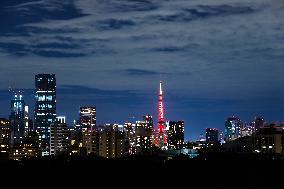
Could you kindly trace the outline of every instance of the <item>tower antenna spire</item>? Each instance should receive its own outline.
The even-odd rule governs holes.
[[[162,80],[160,80],[160,84],[159,95],[163,95],[162,84]]]

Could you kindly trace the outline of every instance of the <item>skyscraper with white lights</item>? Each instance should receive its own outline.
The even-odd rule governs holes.
[[[50,153],[50,124],[54,122],[56,119],[56,79],[55,74],[39,74],[35,76],[35,90],[36,88],[35,95],[35,99],[34,121],[35,127],[39,133],[40,144],[42,153],[43,156],[51,154]]]

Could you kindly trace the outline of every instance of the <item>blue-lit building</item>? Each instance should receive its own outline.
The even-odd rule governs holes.
[[[231,117],[229,117],[225,122],[225,140],[226,142],[234,140],[240,137],[241,137],[241,133],[242,123],[240,119],[240,118],[233,116]]]
[[[39,74],[35,76],[35,90],[36,88],[35,95],[35,110],[34,123],[35,127],[39,133],[40,146],[41,150],[43,156],[48,155],[49,155],[50,151],[50,124],[56,121],[56,79],[55,74]]]
[[[11,112],[10,117],[11,135],[11,145],[14,146],[20,145],[24,136],[25,130],[25,103],[23,99],[23,95],[21,94],[15,94],[12,99],[11,102]]]

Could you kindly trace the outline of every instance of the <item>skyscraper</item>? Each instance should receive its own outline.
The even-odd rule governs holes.
[[[206,131],[206,143],[209,144],[218,144],[218,143],[219,139],[218,141],[219,134],[218,129],[212,128],[207,128]]]
[[[143,116],[143,119],[145,123],[144,130],[145,128],[145,134],[144,138],[145,142],[145,148],[149,149],[149,148],[153,147],[154,139],[154,131],[153,116],[149,115],[145,115],[147,116]]]
[[[95,125],[96,127],[96,107],[94,106],[86,106],[84,107],[80,107],[80,124],[83,130],[87,130],[92,129]]]
[[[35,86],[36,90],[35,99],[36,97],[35,106],[35,110],[34,123],[35,127],[39,133],[40,143],[42,154],[43,156],[48,155],[50,151],[49,147],[50,139],[50,124],[54,122],[56,119],[56,79],[55,74],[39,74],[35,76]]]
[[[68,146],[69,142],[68,137],[68,128],[64,118],[62,117],[58,117],[56,121],[50,125],[51,132],[50,133],[50,155],[57,155],[66,151],[67,151]]]
[[[157,132],[155,142],[156,146],[160,147],[161,148],[165,147],[167,144],[167,138],[165,130],[165,124],[164,109],[163,98],[162,81],[160,81],[159,95],[158,104],[158,121]]]
[[[231,141],[236,139],[240,137],[241,137],[241,131],[242,123],[240,119],[240,118],[233,116],[231,117],[229,117],[225,122],[225,141],[228,142],[226,141]]]
[[[182,149],[184,145],[184,121],[170,121],[169,123],[168,140],[169,148],[176,149]]]
[[[132,155],[136,153],[136,139],[135,132],[136,124],[130,122],[126,122],[124,125],[125,142],[125,146],[127,150],[126,149],[127,153],[127,154]]]
[[[143,121],[136,121],[135,128],[135,153],[142,153],[146,150],[144,149],[149,149],[153,147],[154,138],[154,134],[153,117],[150,115],[145,115],[147,116],[143,116]]]
[[[89,130],[82,132],[82,143],[84,149],[85,147],[87,154],[91,154],[91,153],[95,155],[99,155],[99,143],[101,128],[94,128],[93,130]]]
[[[27,136],[29,132],[35,131],[34,130],[33,125],[33,119],[30,118],[29,113],[29,106],[25,106],[24,118],[25,120],[25,130],[24,135]]]
[[[126,148],[125,147],[125,137],[124,132],[120,130],[117,124],[109,124],[105,125],[105,128],[100,131],[99,146],[99,155],[103,157],[110,158],[117,158],[122,157],[125,153]]]
[[[10,117],[11,133],[11,145],[13,146],[20,145],[24,136],[25,128],[25,103],[23,99],[23,95],[20,93],[16,93],[13,97],[11,101],[11,113]]]

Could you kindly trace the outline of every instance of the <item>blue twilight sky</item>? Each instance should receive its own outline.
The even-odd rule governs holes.
[[[57,73],[58,99],[58,114],[67,116],[69,122],[78,118],[78,109],[80,105],[97,105],[98,123],[113,122],[122,123],[135,115],[137,120],[145,114],[157,115],[157,92],[160,78],[164,81],[166,114],[168,120],[185,120],[186,138],[193,140],[208,127],[224,128],[224,119],[231,115],[238,115],[243,121],[250,121],[257,115],[262,115],[269,121],[284,121],[284,78],[282,73],[284,69],[284,0],[122,0],[0,0],[0,116],[8,116],[10,95],[8,91],[9,86],[25,89],[25,97],[28,104],[33,105],[34,73]]]

